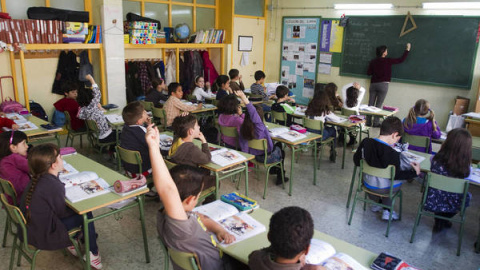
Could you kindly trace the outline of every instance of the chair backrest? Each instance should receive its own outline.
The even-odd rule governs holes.
[[[268,154],[267,151],[268,150],[267,143],[266,139],[251,139],[253,140],[249,140],[248,143],[249,148],[251,148],[257,150],[264,151],[264,155],[265,159],[264,158],[264,163],[266,163]]]
[[[148,111],[152,111],[152,109],[154,106],[153,102],[145,101],[141,100],[143,101],[140,101],[144,107],[145,110]]]
[[[164,109],[162,108],[160,108],[152,107],[152,114],[154,117],[154,118],[158,119],[157,124],[159,124],[164,127],[166,127],[166,114]]]
[[[313,130],[319,131],[319,134],[322,134],[323,132],[324,127],[324,123],[320,120],[311,119],[307,117],[304,117],[303,120],[304,127],[308,129]]]
[[[379,168],[370,166],[366,161],[362,159],[360,163],[361,171],[363,173],[382,178],[386,178],[389,179],[394,180],[395,174],[395,166],[393,165],[389,165],[385,168]]]
[[[236,127],[231,127],[223,126],[219,125],[220,129],[220,133],[224,136],[236,138],[236,143],[235,148],[238,144],[238,131]]]
[[[218,107],[219,100],[215,99],[213,99],[212,102],[213,105],[217,107]]]
[[[11,222],[16,225],[17,228],[20,228],[20,231],[17,231],[17,234],[20,233],[23,235],[22,239],[24,239],[23,244],[23,249],[32,252],[32,250],[25,240],[25,239],[29,239],[27,237],[26,220],[23,214],[18,207],[14,206],[9,203],[8,202],[5,196],[6,195],[2,193],[1,195],[0,193],[0,199],[1,203],[4,207]]]
[[[16,205],[17,201],[17,194],[12,183],[10,181],[0,178],[0,192],[5,194],[12,199],[12,200]]]
[[[342,107],[341,110],[341,114],[347,116],[353,115],[357,115],[357,113],[358,115],[357,110],[345,108]]]
[[[271,113],[274,120],[275,121],[281,121],[285,124],[284,125],[288,124],[286,123],[287,121],[287,116],[286,112],[281,112],[273,111],[272,109]]]
[[[263,96],[261,95],[256,94],[252,94],[249,96],[249,100],[250,99],[253,101],[259,101],[263,100]]]
[[[410,146],[411,145],[419,147],[425,148],[425,152],[428,153],[430,146],[430,142],[431,138],[430,137],[422,136],[412,135],[405,133],[404,134],[401,141],[406,142],[408,142]]]
[[[480,149],[476,147],[472,147],[472,160],[475,160],[480,161]]]
[[[85,120],[88,130],[89,130],[95,134],[98,135],[99,131],[99,129],[96,122],[93,120]]]
[[[469,180],[455,178],[441,175],[435,173],[429,172],[428,175],[427,188],[430,187],[440,190],[453,193],[457,193],[462,194],[467,192],[468,190],[469,184]]]
[[[139,174],[143,174],[142,165],[142,159],[141,155],[139,151],[129,150],[126,149],[119,146],[115,147],[118,157],[119,155],[118,164],[120,169],[121,163],[122,162],[137,165],[138,165],[139,169]]]
[[[198,256],[194,253],[184,252],[179,251],[169,247],[168,250],[169,255],[171,259],[174,263],[180,267],[185,270],[200,270],[201,268],[199,262]]]
[[[68,111],[64,111],[65,117],[66,122],[65,120],[66,129],[69,131],[72,131],[73,130],[71,126],[71,118]]]
[[[166,165],[169,170],[176,166],[177,164],[174,163],[167,159],[164,159]]]

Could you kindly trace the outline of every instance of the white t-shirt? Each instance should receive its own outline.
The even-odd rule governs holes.
[[[204,101],[206,97],[207,98],[215,98],[216,96],[216,95],[212,93],[210,89],[207,90],[209,91],[205,91],[203,88],[197,87],[196,87],[193,92],[193,95],[196,97],[197,101]]]
[[[357,114],[358,112],[358,107],[360,106],[363,99],[366,91],[364,87],[362,87],[359,89],[359,93],[357,101],[357,105],[353,107],[348,107],[347,104],[347,93],[346,93],[348,88],[353,86],[353,83],[350,83],[342,87],[342,94],[344,102],[343,103],[343,108],[355,110],[357,110]]]

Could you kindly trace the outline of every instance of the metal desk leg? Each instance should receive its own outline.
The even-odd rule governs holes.
[[[150,261],[149,251],[148,246],[148,242],[145,225],[144,206],[144,196],[143,194],[139,196],[138,197],[138,202],[140,215],[142,231],[143,236],[144,246],[145,255],[146,263],[149,263]]]
[[[315,141],[314,141],[313,145],[314,151],[314,169],[313,167],[314,173],[314,185],[316,185],[316,174],[317,168],[316,170],[317,162],[317,145]]]
[[[217,172],[215,172],[216,187],[215,192],[215,197],[218,201],[219,195],[218,193],[219,189],[219,173]]]
[[[347,138],[347,128],[343,128],[344,132],[344,136],[343,149],[342,166],[342,169],[344,169],[345,157],[346,152]]]
[[[83,217],[83,225],[84,235],[85,255],[85,268],[86,270],[90,270],[91,269],[90,260],[90,251],[89,234],[89,230],[88,226],[90,222],[87,216],[87,213],[86,213],[82,215]]]
[[[58,135],[58,131],[56,134],[55,132],[55,138],[57,142],[58,147],[62,147],[60,145],[60,139]],[[72,139],[72,143],[73,145],[73,141]],[[67,137],[68,139],[68,136]]]
[[[295,152],[296,150],[294,146],[292,146],[292,156],[291,161],[290,176],[289,183],[290,181],[289,188],[289,196],[293,195],[292,194],[293,180],[293,175],[295,159]]]
[[[248,196],[248,161],[245,161],[245,188],[245,195]],[[238,182],[239,181],[240,181],[241,174],[240,174]]]

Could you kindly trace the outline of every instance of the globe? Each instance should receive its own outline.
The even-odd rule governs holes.
[[[175,26],[174,31],[174,38],[178,41],[187,41],[187,40],[189,37],[190,33],[190,29],[188,25],[186,24],[179,24]]]

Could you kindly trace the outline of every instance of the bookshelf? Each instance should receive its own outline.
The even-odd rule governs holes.
[[[106,87],[103,87],[106,81],[105,74],[104,59],[103,50],[103,44],[99,43],[86,44],[84,43],[71,43],[67,44],[24,44],[25,48],[25,51],[36,51],[67,50],[98,50],[99,54],[101,82],[102,87],[100,87],[102,94],[102,104],[106,104]],[[20,50],[19,56],[21,71],[22,80],[23,86],[25,107],[30,111],[29,104],[29,94],[28,89],[27,76],[25,66],[25,52]],[[10,62],[12,71],[12,75],[14,82],[14,90],[15,100],[18,101],[18,94],[17,81],[15,69],[15,53],[10,51]]]
[[[219,74],[225,74],[225,49],[228,44],[222,43],[221,44],[215,43],[205,43],[201,44],[193,43],[159,43],[157,44],[147,44],[143,45],[137,44],[124,44],[124,49],[158,49],[162,50],[162,58],[166,60],[166,50],[175,50],[176,56],[176,78],[179,78],[179,61],[180,57],[179,56],[180,50],[197,50],[204,49],[208,50],[210,55],[211,55],[210,49],[220,49],[220,67]]]

